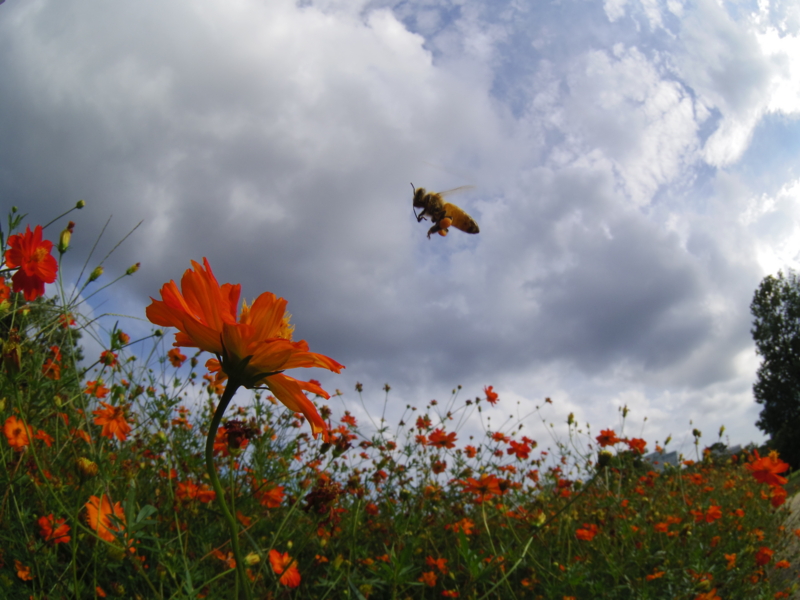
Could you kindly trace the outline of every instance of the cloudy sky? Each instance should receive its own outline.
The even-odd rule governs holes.
[[[710,444],[723,423],[733,444],[761,440],[751,388],[758,363],[749,332],[751,296],[764,275],[797,265],[800,248],[800,9],[796,1],[634,0],[532,2],[523,0],[212,0],[198,1],[8,0],[0,8],[0,200],[4,209],[17,204],[36,225],[85,198],[65,272],[74,271],[111,215],[96,261],[141,219],[145,222],[105,264],[108,280],[138,260],[142,270],[94,299],[96,309],[142,317],[150,295],[205,255],[221,282],[241,282],[248,299],[268,290],[287,298],[298,336],[348,367],[341,376],[309,371],[330,390],[340,388],[358,415],[353,386],[362,381],[368,406],[381,410],[384,382],[392,385],[392,407],[445,398],[460,383],[464,399],[479,396],[488,384],[501,394],[496,418],[525,413],[548,396],[555,401],[546,418],[563,425],[569,412],[598,429],[619,426],[619,406],[630,406],[626,433],[662,441],[670,432],[679,444],[697,426]],[[425,238],[429,224],[415,222],[410,183],[435,190],[474,185],[454,199],[480,223],[481,234]],[[148,325],[130,318],[121,324],[130,331],[147,332]],[[63,223],[47,231],[54,240]]]

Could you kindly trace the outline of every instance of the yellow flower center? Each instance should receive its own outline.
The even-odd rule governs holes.
[[[294,330],[294,326],[290,324],[291,314],[287,313],[286,312],[281,322],[279,337],[287,340],[292,342],[292,335]]]

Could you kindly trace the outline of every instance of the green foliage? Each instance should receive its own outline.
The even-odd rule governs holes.
[[[785,275],[780,271],[777,277],[770,275],[764,278],[754,295],[750,310],[755,320],[751,330],[758,354],[762,357],[753,389],[756,402],[763,406],[756,425],[771,437],[770,445],[779,451],[782,458],[791,464],[793,468],[800,467],[800,439],[797,435],[800,425],[800,281],[794,272]]]

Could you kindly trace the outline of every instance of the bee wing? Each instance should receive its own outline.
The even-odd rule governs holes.
[[[475,185],[467,185],[440,192],[436,192],[441,196],[444,197],[444,196],[462,192],[468,190],[475,188]]]

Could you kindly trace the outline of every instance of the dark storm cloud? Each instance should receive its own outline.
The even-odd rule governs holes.
[[[106,263],[108,278],[141,260],[142,270],[93,300],[95,308],[142,317],[149,296],[205,255],[221,282],[241,283],[248,300],[267,289],[288,299],[299,337],[348,366],[343,376],[317,375],[327,387],[344,389],[361,380],[375,390],[388,381],[408,401],[445,393],[461,382],[471,397],[491,383],[512,398],[538,398],[542,391],[559,390],[566,407],[586,413],[626,401],[660,415],[658,428],[669,428],[686,407],[728,405],[725,412],[745,415],[737,431],[752,436],[749,389],[753,368],[747,305],[762,273],[757,261],[770,216],[749,204],[758,194],[712,168],[738,157],[769,98],[770,84],[781,70],[765,59],[752,28],[709,2],[666,11],[634,3],[527,5],[516,3],[257,3],[71,3],[41,0],[5,5],[0,14],[0,197],[42,222],[82,197],[90,203],[81,213],[65,271],[74,274],[110,213],[114,216],[93,260],[97,261],[140,219],[145,223]],[[437,191],[470,183],[476,188],[453,199],[480,222],[481,234],[425,238],[430,222],[417,223],[411,211],[411,182]],[[126,326],[147,333],[149,324],[130,320]],[[738,217],[748,210],[757,216],[746,222]]]

